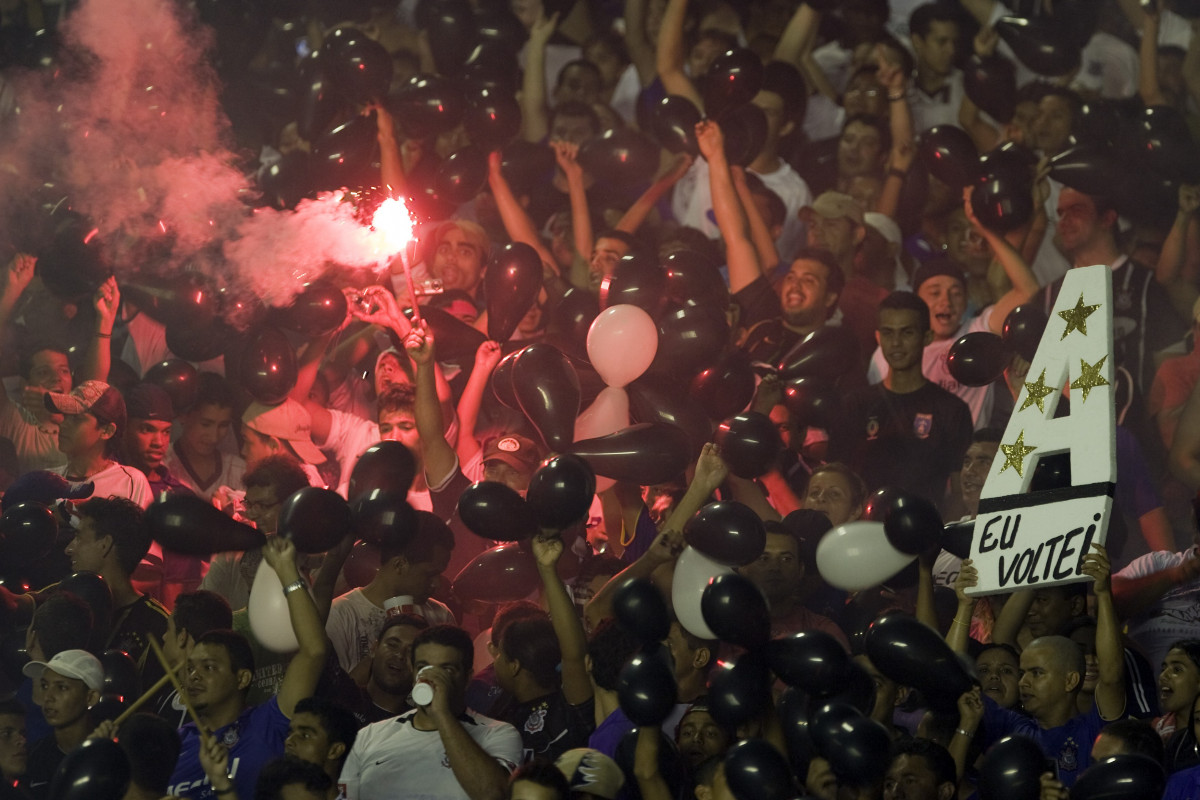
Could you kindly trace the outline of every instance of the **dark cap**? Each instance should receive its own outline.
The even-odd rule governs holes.
[[[539,448],[531,439],[517,434],[504,434],[488,441],[483,450],[482,462],[485,464],[489,461],[497,460],[505,463],[522,473],[531,474],[536,468],[541,459]]]
[[[921,264],[914,272],[912,283],[913,291],[919,292],[920,287],[926,280],[940,276],[949,276],[959,281],[965,288],[966,282],[966,277],[961,267],[951,260],[946,258],[935,258]]]
[[[134,419],[171,422],[174,417],[173,405],[169,394],[159,386],[149,383],[140,383],[130,391],[126,400],[127,418]]]

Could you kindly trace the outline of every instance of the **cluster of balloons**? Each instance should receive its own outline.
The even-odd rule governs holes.
[[[1036,800],[1041,797],[1041,775],[1046,771],[1044,755],[1037,743],[1027,737],[1015,735],[1001,738],[985,755],[979,769],[979,795],[982,800]],[[1071,800],[1138,800],[1163,796],[1167,782],[1164,770],[1158,762],[1144,755],[1124,754],[1110,757],[1091,766],[1078,778],[1070,790]]]
[[[868,499],[863,519],[836,526],[824,534],[817,546],[816,561],[818,569],[824,579],[833,586],[850,591],[856,591],[880,584],[898,573],[919,555],[941,545],[943,525],[939,512],[929,500],[895,488],[885,488],[877,491]]]
[[[1044,311],[1034,303],[1015,307],[1006,319],[1000,335],[989,332],[972,332],[961,337],[951,345],[947,358],[947,366],[952,376],[964,386],[985,386],[1001,378],[1008,367],[1013,355],[1018,355],[1028,361],[1032,361],[1039,345],[1048,320]]]

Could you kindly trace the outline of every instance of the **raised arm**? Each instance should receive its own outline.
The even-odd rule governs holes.
[[[19,299],[34,277],[37,258],[25,253],[16,253],[0,272],[0,344],[8,333],[8,328]],[[0,407],[10,402],[6,391],[0,391]]]
[[[1200,205],[1200,185],[1190,184],[1181,184],[1178,191],[1177,213],[1165,239],[1155,269],[1156,281],[1166,287],[1174,307],[1190,316],[1190,309],[1197,295],[1197,290],[1191,270],[1187,269],[1189,234],[1196,229],[1196,212]]]
[[[1200,558],[1190,557],[1176,565],[1141,577],[1124,577],[1119,573],[1113,575],[1111,580],[1114,605],[1120,618],[1128,620],[1142,613],[1157,603],[1167,592],[1190,583],[1200,577]]]
[[[648,40],[645,24],[646,0],[625,0],[624,11],[624,39],[629,56],[637,71],[640,85],[646,87],[652,83],[656,75],[656,58],[654,44]]]
[[[377,137],[380,148],[381,179],[390,197],[398,198],[407,197],[407,183],[404,165],[399,144],[396,139],[394,120],[382,103],[371,103],[364,113],[373,109],[376,115]]]
[[[737,195],[747,219],[751,239],[758,255],[762,274],[771,275],[781,261],[775,245],[775,240],[753,197],[746,180],[744,167],[731,167],[731,173]]]
[[[1139,94],[1146,107],[1167,104],[1159,84],[1157,58],[1159,25],[1162,8],[1161,0],[1153,0],[1148,4],[1142,4],[1143,22],[1139,51]]]
[[[888,170],[878,204],[878,211],[893,219],[897,217],[901,194],[906,176],[915,159],[916,149],[911,109],[908,102],[908,79],[898,63],[888,58],[886,48],[876,45],[875,56],[878,68],[876,75],[877,80],[885,91],[888,102],[889,127],[892,138],[892,145],[888,163]]]
[[[489,153],[489,184],[503,223],[507,232],[514,242],[521,242],[529,245],[536,250],[543,263],[543,268],[547,265],[556,270],[555,259],[542,240],[528,214],[518,201],[501,169],[501,155],[497,150]]]
[[[656,65],[657,72],[667,95],[678,95],[687,98],[703,112],[703,100],[696,87],[684,71],[685,55],[685,46],[684,25],[687,13],[687,0],[669,0],[663,15],[657,44]]]
[[[780,37],[772,59],[789,63],[803,71],[802,59],[804,55],[811,51],[817,35],[821,14],[808,3],[801,3],[792,16]]]
[[[746,214],[733,183],[729,165],[725,158],[723,134],[718,124],[712,120],[706,120],[697,124],[696,131],[701,153],[709,163],[710,183],[714,215],[725,243],[731,294],[740,291],[762,275],[762,266],[753,243],[750,238]]]
[[[963,559],[954,587],[958,603],[956,612],[945,638],[946,642],[955,653],[967,654],[970,635],[970,629],[975,603],[975,599],[966,594],[966,589],[976,586],[978,581],[978,574],[970,559]]]
[[[1193,491],[1200,486],[1200,383],[1192,391],[1181,413],[1169,454],[1169,466],[1173,475]]]
[[[435,724],[446,754],[448,764],[455,778],[470,800],[504,800],[507,794],[508,772],[495,758],[481,747],[468,733],[456,713],[450,708],[449,697],[451,691],[448,678],[442,669],[434,668],[422,677],[434,687],[434,700],[425,710]]]
[[[982,225],[976,217],[970,202],[970,187],[964,187],[963,192],[964,208],[968,219],[975,230],[981,234],[988,242],[1013,287],[994,303],[990,321],[992,332],[1000,334],[1007,316],[1015,307],[1030,300],[1040,287],[1036,277],[1019,252],[1004,238]]]
[[[120,293],[115,277],[110,276],[96,291],[93,297],[96,327],[83,363],[79,378],[80,382],[87,380],[107,381],[111,365],[111,337],[120,304]]]
[[[432,331],[423,319],[421,325],[412,329],[403,345],[416,366],[415,419],[421,442],[424,466],[427,481],[431,487],[439,487],[455,469],[457,461],[455,452],[445,437],[444,424],[435,384],[434,340]]]
[[[545,139],[549,130],[545,66],[547,45],[556,28],[559,17],[558,13],[554,13],[547,19],[542,10],[530,30],[526,52],[527,58],[520,100],[522,115],[522,138],[528,142],[539,143]]]
[[[634,234],[658,202],[686,173],[693,163],[692,157],[680,153],[664,174],[648,187],[644,193],[630,206],[614,228]]]
[[[474,434],[479,412],[489,379],[502,355],[500,343],[488,340],[482,343],[477,350],[474,365],[458,404],[459,433],[455,450],[460,464],[465,464],[479,452],[481,448]]]
[[[1093,579],[1093,589],[1096,600],[1096,651],[1098,663],[1098,680],[1094,696],[1096,705],[1103,719],[1110,721],[1123,717],[1126,705],[1124,650],[1111,592],[1111,569],[1106,550],[1102,545],[1093,544],[1094,551],[1084,558],[1082,571]]]
[[[312,338],[299,354],[296,383],[289,395],[290,398],[299,402],[308,410],[312,419],[311,436],[315,444],[323,447],[328,437],[332,423],[332,415],[326,406],[310,398],[312,387],[334,334],[330,333]]]
[[[281,536],[269,539],[262,549],[264,559],[274,570],[284,588],[291,623],[299,645],[299,650],[290,661],[277,694],[277,701],[281,712],[290,719],[297,703],[313,694],[324,665],[327,645],[325,630],[314,602],[301,578],[295,561],[296,553],[294,543]]]
[[[551,145],[558,165],[567,180],[571,212],[573,240],[576,254],[586,259],[590,256],[594,245],[593,227],[586,192],[583,169],[577,160],[579,144],[563,141],[553,141]]]
[[[593,697],[592,685],[585,663],[587,648],[585,633],[573,603],[562,581],[559,577],[556,568],[564,550],[564,543],[557,531],[547,531],[531,539],[531,547],[538,566],[538,571],[542,584],[545,601],[559,645],[561,658],[560,667],[563,696],[570,705],[581,705]]]

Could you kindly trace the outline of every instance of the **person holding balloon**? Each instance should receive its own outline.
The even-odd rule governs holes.
[[[276,695],[260,706],[247,707],[244,702],[254,673],[253,655],[245,638],[231,631],[211,631],[199,638],[188,657],[184,685],[187,701],[198,715],[180,730],[181,753],[171,778],[171,795],[210,800],[214,790],[202,765],[201,751],[215,741],[228,747],[232,782],[241,797],[252,797],[259,770],[268,761],[282,754],[292,715],[297,703],[314,692],[325,661],[327,641],[318,611],[299,574],[295,559],[295,544],[282,537],[274,537],[263,548],[263,556],[283,584],[289,620],[276,620],[276,625],[291,625],[300,648],[292,658]]]

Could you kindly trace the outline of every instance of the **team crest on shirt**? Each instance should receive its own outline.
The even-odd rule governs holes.
[[[533,734],[542,731],[544,727],[547,708],[543,705],[531,713],[524,724],[524,730],[529,733]]]
[[[869,417],[866,428],[867,439],[872,441],[878,438],[878,434],[880,429],[880,425],[876,417]]]
[[[920,439],[925,439],[929,437],[932,427],[932,414],[916,414],[914,418],[913,429],[915,436]]]
[[[236,726],[233,726],[226,730],[221,737],[221,744],[228,748],[231,748],[236,745],[239,740],[239,732]]]
[[[1077,770],[1079,766],[1078,757],[1078,747],[1073,738],[1068,738],[1064,743],[1059,754],[1059,765],[1061,770],[1071,772]]]

